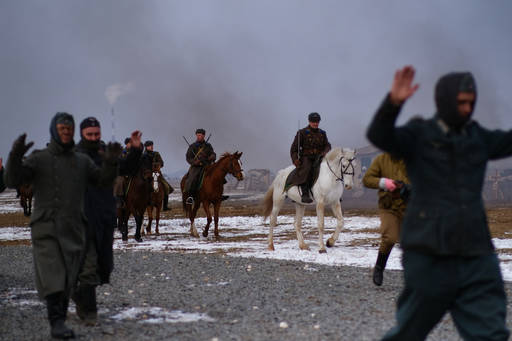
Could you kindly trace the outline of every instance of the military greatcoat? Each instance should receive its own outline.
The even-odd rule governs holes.
[[[85,249],[87,220],[84,211],[84,198],[88,183],[109,183],[116,177],[117,163],[104,163],[103,168],[99,169],[87,155],[75,152],[74,149],[66,149],[52,139],[47,148],[39,151],[35,151],[21,163],[10,156],[6,169],[5,181],[7,186],[13,188],[22,182],[33,184],[34,202],[34,207],[30,222],[35,270],[36,286],[40,297],[43,298],[51,294],[64,291],[69,293],[71,289],[75,284]]]
[[[311,180],[310,176],[312,168],[317,161],[327,153],[331,149],[331,145],[329,142],[325,131],[318,128],[317,129],[311,128],[308,124],[308,126],[298,131],[291,146],[290,151],[291,158],[293,163],[300,162],[300,164],[297,168],[296,171],[287,182],[291,185],[300,185],[306,183]]]
[[[186,156],[186,160],[190,165],[185,186],[185,192],[186,192],[193,196],[197,190],[198,182],[200,175],[204,167],[214,162],[216,158],[216,154],[211,144],[205,141],[200,142],[196,142],[190,145],[187,151]]]

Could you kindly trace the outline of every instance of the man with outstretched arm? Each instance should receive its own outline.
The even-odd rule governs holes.
[[[406,66],[396,72],[390,93],[385,98],[368,128],[367,137],[376,146],[404,159],[412,189],[401,232],[401,246],[403,250],[404,287],[397,303],[397,324],[384,336],[383,340],[423,340],[448,311],[462,338],[466,340],[507,340],[510,334],[506,326],[506,296],[498,259],[490,235],[481,193],[487,162],[512,155],[512,131],[488,130],[471,119],[477,96],[476,84],[470,72],[449,73],[439,79],[435,88],[436,115],[428,119],[413,119],[403,126],[395,127],[396,120],[403,105],[418,89],[418,85],[413,85],[415,71],[412,66]]]
[[[86,242],[86,219],[84,213],[84,196],[88,183],[103,184],[111,184],[116,176],[118,158],[122,149],[119,144],[109,144],[106,148],[103,165],[100,170],[87,155],[76,152],[73,138],[75,126],[73,116],[67,113],[60,112],[55,115],[50,124],[51,138],[47,148],[35,151],[24,160],[23,156],[34,143],[25,144],[26,134],[22,135],[15,140],[7,162],[5,181],[8,187],[15,188],[22,183],[32,183],[35,201],[30,223],[36,285],[40,298],[46,301],[52,337],[63,339],[74,338],[74,332],[65,323],[70,295],[75,284],[85,250]]]

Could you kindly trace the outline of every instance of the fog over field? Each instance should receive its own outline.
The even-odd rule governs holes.
[[[71,1],[67,0],[33,1],[4,0],[0,2],[0,93],[1,113],[0,156],[5,158],[15,137],[25,131],[40,149],[48,140],[48,127],[50,119],[56,111],[69,111],[78,122],[92,114],[102,121],[104,138],[122,140],[134,129],[143,130],[143,139],[152,139],[166,162],[164,171],[168,173],[185,168],[184,156],[186,149],[182,134],[192,141],[195,128],[202,127],[212,134],[211,141],[218,153],[238,150],[243,151],[244,168],[268,168],[276,170],[289,164],[289,148],[298,125],[305,126],[307,114],[315,110],[322,115],[321,127],[326,129],[332,144],[350,147],[366,146],[365,130],[372,115],[389,88],[394,71],[405,63],[416,66],[420,90],[406,106],[400,124],[416,114],[430,115],[434,112],[433,93],[434,83],[440,75],[453,70],[471,70],[475,75],[479,91],[475,118],[490,128],[512,128],[511,82],[512,76],[511,2],[507,1],[346,1],[241,1],[235,0],[199,1],[109,0]],[[112,133],[111,114],[113,107],[115,126]]]

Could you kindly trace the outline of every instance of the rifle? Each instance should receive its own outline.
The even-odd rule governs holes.
[[[182,136],[185,141],[190,148],[190,146],[192,144],[189,143],[185,136]]]

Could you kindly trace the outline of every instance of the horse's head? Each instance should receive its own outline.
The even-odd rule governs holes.
[[[228,173],[234,176],[238,181],[242,181],[244,178],[243,174],[243,170],[241,167],[241,163],[240,158],[243,153],[241,152],[236,151],[235,153],[231,154],[226,154],[227,169],[226,167],[227,173]]]
[[[326,155],[325,159],[327,163],[330,170],[336,178],[336,180],[341,181],[346,189],[348,190],[352,188],[354,184],[353,178],[355,173],[354,162],[356,158],[356,152],[354,149],[346,148],[341,148],[337,147],[332,150]]]

